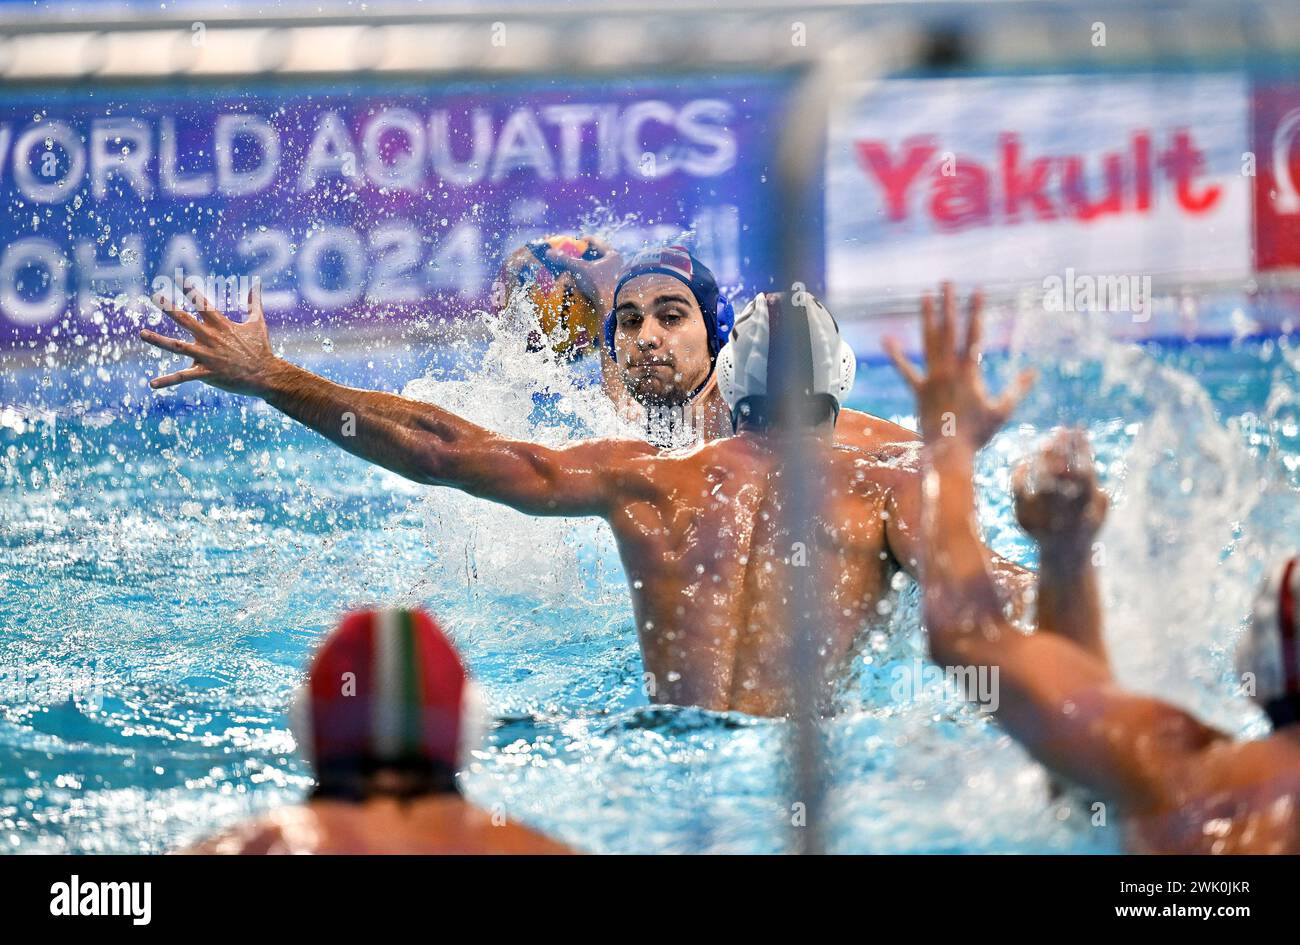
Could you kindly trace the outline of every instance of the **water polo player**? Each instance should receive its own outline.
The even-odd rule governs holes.
[[[654,700],[771,715],[791,711],[793,692],[786,627],[779,614],[788,593],[791,536],[776,533],[775,514],[782,494],[776,473],[790,438],[823,468],[826,481],[807,486],[826,503],[804,543],[812,542],[824,585],[823,695],[847,661],[860,630],[879,620],[878,602],[891,592],[891,578],[900,568],[917,575],[920,483],[912,444],[881,445],[869,451],[834,443],[835,429],[857,365],[828,310],[810,296],[795,305],[777,295],[759,296],[738,319],[717,361],[732,364],[731,375],[717,370],[737,432],[684,451],[661,451],[641,439],[595,439],[555,448],[499,436],[435,405],[332,383],[274,355],[256,287],[245,322],[228,320],[192,287],[188,294],[197,316],[161,297],[156,301],[194,339],[187,342],[144,329],[140,336],[150,344],[195,360],[191,367],[150,381],[156,390],[196,379],[238,394],[256,396],[356,455],[420,483],[456,488],[536,516],[598,516],[609,523],[626,571],[646,671],[653,681]],[[769,320],[778,313],[808,323],[805,348],[788,354],[806,367],[824,416],[816,423],[760,425],[737,412],[764,404]]]

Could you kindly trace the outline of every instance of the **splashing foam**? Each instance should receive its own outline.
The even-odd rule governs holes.
[[[1035,447],[1043,432],[1056,424],[1084,424],[1090,432],[1102,479],[1113,500],[1107,521],[1094,546],[1094,556],[1102,565],[1107,641],[1119,679],[1128,685],[1178,703],[1232,732],[1243,732],[1258,728],[1259,713],[1237,693],[1231,655],[1252,599],[1261,562],[1273,559],[1277,543],[1266,532],[1246,526],[1259,504],[1258,467],[1236,431],[1220,422],[1213,402],[1193,376],[1154,360],[1140,347],[1110,340],[1103,315],[1055,316],[1046,323],[1039,313],[1023,312],[1016,322],[1007,374],[1029,364],[1039,369],[1040,382],[1019,417],[1034,428],[1013,433],[1024,453]]]
[[[514,613],[546,607],[548,630],[536,622],[537,632],[553,638],[557,609],[573,617],[563,626],[588,627],[631,618],[612,536],[603,521],[534,517],[448,489],[430,489],[418,508],[430,545],[438,550],[426,578],[446,586],[489,589],[494,596],[515,597]],[[598,385],[586,383],[574,366],[545,347],[542,351],[527,351],[529,332],[541,332],[538,311],[520,292],[501,313],[480,314],[489,340],[480,353],[467,344],[461,364],[477,363],[460,376],[447,378],[423,377],[407,384],[403,396],[438,405],[497,434],[559,448],[592,436],[629,437],[637,433],[620,419]],[[498,613],[469,618],[487,632],[504,622]]]

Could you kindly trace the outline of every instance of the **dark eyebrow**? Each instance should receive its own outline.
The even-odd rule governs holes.
[[[679,292],[668,292],[655,297],[651,303],[651,308],[669,304],[679,304],[689,307],[690,299],[686,294]],[[636,302],[629,300],[615,306],[615,313],[631,310],[640,313],[641,309]]]

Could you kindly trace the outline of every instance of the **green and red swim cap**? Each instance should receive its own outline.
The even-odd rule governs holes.
[[[326,639],[313,658],[295,710],[298,740],[323,783],[327,772],[371,773],[385,769],[421,775],[437,772],[450,773],[461,767],[467,748],[476,745],[483,729],[479,695],[456,651],[433,619],[422,610],[389,609],[352,612]]]

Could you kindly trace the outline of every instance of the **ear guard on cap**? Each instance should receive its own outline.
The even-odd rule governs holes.
[[[767,397],[767,371],[770,342],[770,314],[767,294],[759,294],[747,306],[735,322],[730,341],[719,353],[716,369],[719,389],[733,416],[739,403],[747,397]],[[838,412],[855,383],[857,358],[852,349],[840,336],[838,326],[828,309],[810,294],[805,293],[810,321],[818,321],[820,330],[812,333],[813,392],[831,396]]]
[[[718,308],[716,322],[716,331],[714,337],[710,338],[711,353],[716,357],[729,340],[735,323],[735,315],[733,306],[727,297],[719,295]]]
[[[848,344],[841,339],[839,352],[840,370],[840,375],[838,388],[839,392],[836,396],[837,403],[842,405],[843,401],[851,392],[856,380],[856,369],[857,361],[856,354]]]
[[[741,398],[740,390],[736,380],[736,369],[733,345],[728,344],[721,349],[717,360],[715,370],[718,381],[718,388],[729,409],[734,412],[737,404]]]

